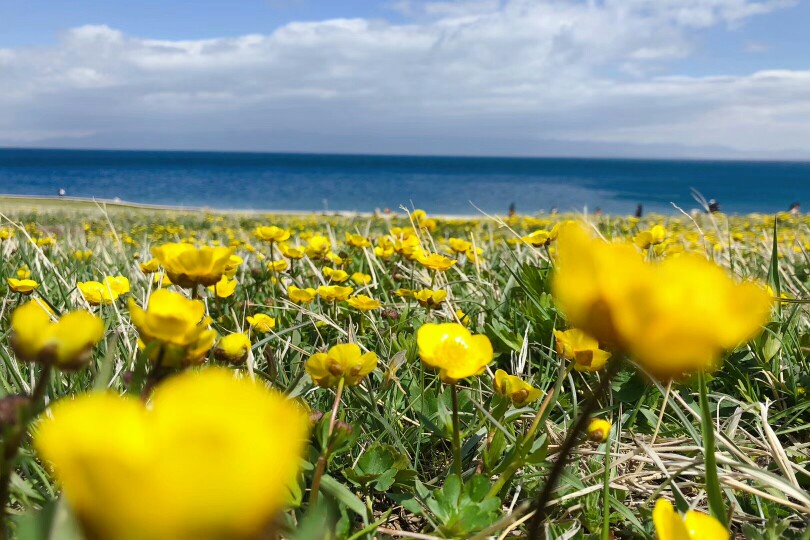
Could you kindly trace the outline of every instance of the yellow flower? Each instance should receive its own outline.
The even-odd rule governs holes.
[[[457,309],[455,312],[455,315],[459,322],[466,327],[470,325],[472,321],[468,315],[461,309]]]
[[[52,465],[59,485],[88,538],[103,540],[174,540],[179,539],[216,540],[258,538],[286,503],[289,484],[294,483],[308,435],[309,420],[300,409],[281,395],[247,379],[235,379],[231,371],[220,369],[186,372],[159,384],[148,408],[138,400],[109,393],[93,393],[57,402],[36,430],[35,445],[42,459]]]
[[[633,240],[635,244],[643,249],[647,249],[652,245],[657,245],[663,243],[666,238],[667,232],[665,228],[661,225],[657,225],[648,231],[643,231],[634,237]]]
[[[55,244],[55,240],[51,237],[43,237],[35,240],[35,244],[40,247],[42,248],[50,246]]]
[[[695,510],[690,510],[682,517],[676,512],[672,504],[665,499],[661,498],[656,502],[653,514],[653,519],[658,540],[728,540],[730,536],[726,528],[717,520],[711,516]]]
[[[217,360],[229,362],[233,364],[238,364],[242,363],[247,359],[251,346],[250,340],[246,334],[242,333],[233,333],[221,338],[214,349],[214,355]]]
[[[225,275],[229,278],[233,278],[237,272],[239,267],[244,261],[239,255],[231,254],[225,266]]]
[[[323,275],[331,281],[337,283],[343,283],[349,279],[349,274],[342,270],[325,267],[323,270]]]
[[[216,338],[216,331],[209,329],[210,318],[205,317],[205,305],[200,300],[190,300],[178,293],[160,289],[151,294],[146,311],[141,308],[130,297],[129,306],[131,320],[138,330],[141,342],[150,352],[150,359],[166,367],[176,367],[201,363],[206,354],[212,346]]]
[[[306,361],[306,370],[316,384],[324,388],[336,386],[342,377],[347,386],[357,385],[369,374],[375,370],[378,361],[377,356],[373,351],[363,354],[359,346],[354,343],[335,345],[326,353],[315,353]]]
[[[472,242],[459,238],[450,238],[448,241],[448,245],[455,254],[464,253],[472,249]]]
[[[11,344],[20,360],[54,364],[61,369],[77,369],[89,361],[91,348],[103,337],[105,329],[101,319],[85,311],[76,311],[65,314],[56,321],[52,321],[53,312],[47,306],[35,300],[26,303],[15,309],[11,316]]]
[[[451,259],[440,254],[424,252],[418,255],[416,260],[425,267],[431,270],[443,272],[458,262],[454,259]]]
[[[444,323],[440,324],[428,323],[420,327],[417,333],[417,343],[421,359],[426,365],[439,369],[439,375],[442,381],[448,384],[453,384],[459,380],[481,374],[493,358],[493,350],[489,339],[483,335],[473,335],[462,325],[455,323]]]
[[[325,237],[321,235],[314,235],[307,240],[306,254],[311,258],[315,259],[322,258],[328,253],[331,247],[330,241]]]
[[[414,296],[414,291],[404,288],[400,288],[395,291],[394,292],[395,295],[404,298],[406,298]]]
[[[579,329],[571,329],[564,332],[557,330],[554,331],[557,352],[561,357],[574,362],[574,368],[578,371],[596,371],[602,368],[611,356],[608,352],[599,349],[599,344],[597,340],[589,336]]]
[[[353,291],[353,288],[336,285],[330,285],[328,286],[319,286],[317,290],[318,295],[326,302],[345,301]]]
[[[347,232],[346,231],[345,235],[347,243],[352,247],[361,248],[369,247],[371,244],[369,240],[361,235]]]
[[[163,288],[170,287],[172,283],[168,275],[155,273],[153,275],[152,282],[157,285]]]
[[[414,236],[412,231],[408,231],[412,234],[409,236],[405,236],[401,238],[397,238],[394,244],[394,250],[398,253],[409,259],[414,259],[423,252],[422,250],[418,236]]]
[[[274,226],[260,226],[255,229],[254,233],[257,238],[263,241],[270,242],[270,243],[283,242],[289,239],[291,235],[291,231]]]
[[[16,273],[18,278],[22,280],[30,278],[31,274],[31,273],[27,265],[24,265],[18,269]]]
[[[123,276],[107,276],[102,283],[97,281],[78,282],[77,287],[87,302],[93,305],[110,304],[119,298],[120,295],[128,293],[130,290],[129,280]]]
[[[255,331],[262,333],[266,333],[271,331],[276,325],[276,319],[264,313],[257,313],[256,315],[247,317],[248,322]]]
[[[141,270],[144,274],[151,274],[155,272],[159,269],[160,263],[156,258],[153,258],[148,261],[140,264],[139,266]]]
[[[282,259],[280,260],[274,261],[267,264],[267,268],[272,272],[281,273],[288,269],[289,265],[287,260]]]
[[[372,279],[371,275],[360,272],[356,272],[351,275],[352,281],[359,285],[365,285],[371,283]]]
[[[494,383],[494,388],[497,393],[507,397],[512,401],[515,406],[522,407],[537,400],[542,394],[541,390],[534,387],[517,376],[507,374],[504,370],[498,369],[495,374]]]
[[[348,262],[347,260],[333,252],[328,252],[326,258],[336,266],[342,266]]]
[[[289,259],[296,260],[303,258],[305,255],[305,251],[301,248],[290,246],[287,244],[279,244],[279,249],[283,255]]]
[[[233,295],[238,284],[237,279],[229,279],[224,273],[221,279],[222,280],[207,288],[219,298],[227,298]]]
[[[29,279],[23,279],[7,278],[7,282],[10,289],[14,292],[19,293],[25,295],[30,295],[39,285],[36,281]]]
[[[312,288],[299,288],[291,284],[287,289],[287,293],[290,300],[291,301],[297,304],[307,304],[312,302],[317,294],[316,290]]]
[[[551,236],[548,231],[544,230],[538,230],[533,232],[528,235],[522,237],[523,241],[535,247],[541,247],[546,245],[552,240]]]
[[[94,253],[90,250],[78,250],[73,253],[74,258],[79,261],[87,261],[91,259]]]
[[[387,259],[393,256],[395,252],[393,247],[388,247],[376,246],[374,249],[375,256],[383,259]]]
[[[559,253],[552,288],[557,303],[569,322],[602,342],[621,347],[650,372],[661,378],[675,377],[690,371],[715,368],[724,350],[731,349],[759,333],[770,315],[771,300],[764,288],[753,283],[736,283],[719,267],[699,256],[686,254],[656,264],[645,262],[641,254],[631,245],[613,245],[592,239],[578,225],[560,230]]]
[[[172,282],[182,287],[194,287],[199,284],[209,286],[217,283],[225,272],[234,248],[204,246],[199,249],[189,244],[177,243],[170,243],[152,248],[152,254],[162,265]]]
[[[429,308],[437,308],[443,303],[447,296],[447,292],[444,290],[433,290],[425,289],[417,292],[413,292],[412,296],[418,301],[421,306]]]
[[[605,442],[609,435],[611,428],[610,422],[601,418],[593,418],[586,429],[586,433],[589,439],[595,442]]]
[[[347,302],[348,304],[356,309],[363,311],[367,311],[372,310],[379,308],[381,304],[380,301],[373,299],[366,295],[361,294],[354,297],[348,299]]]

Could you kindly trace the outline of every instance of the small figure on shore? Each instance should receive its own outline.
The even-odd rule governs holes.
[[[710,199],[708,205],[708,209],[710,213],[716,213],[720,211],[719,202],[715,199]]]
[[[602,211],[600,207],[596,207],[596,208],[594,211],[594,216],[598,218],[602,216]]]
[[[634,215],[635,215],[636,218],[641,218],[643,215],[643,209],[642,204],[638,204]]]
[[[800,212],[800,202],[797,201],[792,203],[789,209],[790,214],[794,215],[798,215]]]
[[[59,197],[63,197],[66,196],[66,191],[64,188],[60,188],[58,191],[58,195]]]
[[[555,207],[551,207],[550,211],[550,215],[556,215],[558,212],[557,208]]]
[[[512,202],[509,207],[508,212],[508,217],[510,218],[514,217],[516,213],[516,209],[515,204],[516,203]]]

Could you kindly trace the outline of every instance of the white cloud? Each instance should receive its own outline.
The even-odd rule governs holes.
[[[741,24],[745,19],[792,4],[782,0],[461,0],[437,2],[398,2],[395,6],[410,22],[399,24],[362,18],[289,23],[270,34],[188,41],[158,40],[129,35],[106,26],[84,26],[66,31],[55,46],[0,49],[0,144],[47,144],[55,139],[76,139],[77,144],[204,147],[265,149],[385,151],[501,151],[492,141],[523,141],[517,152],[531,151],[532,143],[544,139],[636,143],[721,145],[750,151],[779,151],[796,147],[796,140],[810,138],[810,72],[765,71],[744,76],[695,78],[666,76],[666,61],[691,54],[693,32],[712,26]]]

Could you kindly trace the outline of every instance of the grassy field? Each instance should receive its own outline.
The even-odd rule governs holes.
[[[433,219],[420,213],[394,218],[228,214],[129,208],[91,204],[2,199],[1,237],[0,380],[4,454],[1,471],[8,471],[7,535],[52,538],[110,537],[92,526],[94,511],[60,497],[52,472],[27,435],[46,405],[102,388],[145,398],[180,371],[220,365],[277,390],[307,409],[312,422],[304,462],[289,488],[284,508],[258,538],[588,538],[655,538],[652,512],[658,498],[670,499],[682,513],[691,508],[711,513],[739,538],[810,538],[810,446],[809,353],[810,219],[802,216],[649,216],[642,219],[575,215],[476,219]],[[568,220],[582,222],[592,236],[629,244],[651,266],[695,252],[738,280],[760,282],[776,299],[765,328],[749,341],[724,349],[721,360],[705,371],[653,377],[628,346],[602,343],[614,356],[603,369],[575,370],[554,333],[570,327],[552,292],[558,256],[556,225]],[[160,287],[200,300],[218,337],[246,333],[251,351],[235,355],[212,343],[195,358],[170,365],[153,354],[129,302],[145,307]],[[56,315],[76,310],[88,310],[103,320],[105,332],[81,367],[72,371],[24,361],[13,341],[10,313],[33,298],[46,302]],[[477,374],[458,378],[439,376],[416,338],[421,326],[452,321],[490,339],[494,358]],[[169,285],[164,267],[152,261],[154,247],[177,242],[230,248],[239,259],[216,288]],[[340,343],[355,343],[379,359],[372,373],[318,386],[312,358]],[[127,277],[127,289],[97,302],[77,285],[111,276]],[[605,433],[570,434],[582,415],[611,422]],[[530,383],[524,395],[497,388],[497,369]],[[14,291],[5,278],[26,278],[38,284],[29,297]],[[351,287],[347,300],[329,301],[323,285]],[[12,409],[12,396],[32,396],[29,409]],[[202,483],[216,485],[217,453]],[[256,232],[270,225],[291,233],[285,238]],[[290,293],[297,289],[320,291],[308,302]]]

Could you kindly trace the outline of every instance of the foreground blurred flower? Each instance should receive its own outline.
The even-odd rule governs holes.
[[[542,394],[541,390],[534,387],[517,376],[507,374],[504,370],[498,369],[495,374],[494,381],[494,386],[495,392],[509,398],[515,406],[522,407],[537,400]]]
[[[350,306],[361,311],[366,311],[373,310],[379,308],[381,304],[379,300],[373,299],[366,295],[361,294],[354,297],[348,299],[347,302]]]
[[[354,343],[335,345],[325,353],[315,353],[306,361],[306,370],[316,384],[324,388],[337,386],[342,377],[347,386],[357,385],[369,374],[375,369],[378,361],[377,356],[374,352],[363,353],[358,345]]]
[[[421,306],[428,308],[437,308],[443,303],[447,296],[447,292],[444,290],[431,290],[428,289],[415,292],[412,292],[412,297],[416,299]]]
[[[611,354],[600,349],[598,341],[578,329],[571,329],[566,331],[555,330],[554,333],[557,353],[562,357],[570,361],[574,361],[574,368],[578,371],[596,371],[604,367]]]
[[[570,323],[603,342],[622,348],[653,374],[662,378],[675,377],[694,370],[715,368],[722,353],[757,335],[769,317],[771,300],[764,288],[752,283],[736,283],[719,267],[697,255],[683,255],[657,264],[645,263],[640,253],[631,245],[614,245],[593,239],[580,226],[567,226],[559,232],[559,254],[552,287],[556,301]]]
[[[288,499],[288,485],[295,481],[309,426],[305,413],[281,395],[245,379],[235,379],[228,370],[210,369],[198,372],[187,372],[166,381],[155,390],[149,408],[139,401],[109,393],[95,393],[57,402],[36,431],[35,445],[44,461],[52,464],[57,481],[88,538],[100,540],[167,540],[186,539],[211,540],[260,538]]]
[[[65,314],[56,321],[52,321],[53,312],[42,303],[35,300],[23,304],[11,313],[11,346],[20,360],[52,364],[63,370],[77,369],[90,360],[90,350],[104,336],[104,325],[101,319],[85,311],[76,311]]]
[[[343,301],[347,299],[349,295],[353,292],[353,288],[336,285],[331,285],[327,286],[319,286],[317,290],[318,295],[326,302],[330,302]]]
[[[170,243],[152,248],[152,254],[158,260],[165,270],[172,282],[182,287],[195,287],[199,284],[205,286],[213,285],[219,281],[230,263],[230,258],[233,252],[233,248],[205,246],[197,248],[190,244],[178,243]]]
[[[233,364],[239,364],[245,362],[252,345],[247,335],[243,333],[232,333],[220,339],[214,349],[214,355],[217,360],[229,362]]]
[[[481,374],[493,358],[493,350],[489,339],[484,335],[473,335],[462,325],[455,323],[443,323],[439,324],[429,323],[420,327],[417,333],[417,342],[421,359],[428,366],[439,369],[439,375],[442,381],[448,384],[453,384],[462,379]]]
[[[247,317],[247,321],[256,332],[263,333],[270,332],[276,325],[276,319],[264,313],[257,313],[256,315]]]
[[[39,285],[36,281],[29,279],[23,279],[7,278],[7,282],[9,287],[11,291],[25,295],[30,295]]]
[[[317,294],[316,290],[312,288],[299,288],[291,284],[287,289],[287,293],[290,300],[291,301],[297,304],[307,304],[312,302]]]
[[[202,301],[188,299],[179,293],[161,289],[152,293],[146,310],[140,308],[130,297],[129,306],[131,320],[138,330],[141,343],[150,353],[150,359],[164,367],[178,367],[200,363],[212,346],[216,338],[216,331],[209,329],[210,318],[205,317],[205,306]]]
[[[727,540],[730,536],[726,528],[717,519],[698,511],[690,510],[682,517],[676,512],[672,504],[664,498],[657,500],[653,513],[653,519],[658,540]]]
[[[254,233],[257,238],[263,241],[274,243],[283,242],[290,238],[291,232],[288,230],[283,229],[276,226],[260,226],[255,229]]]
[[[110,304],[119,298],[120,295],[128,293],[130,290],[129,280],[123,276],[108,276],[101,282],[96,281],[78,282],[77,287],[87,302],[93,305]]]
[[[586,433],[589,439],[595,442],[605,442],[609,435],[611,428],[610,422],[601,418],[595,418],[591,420],[586,429]]]

